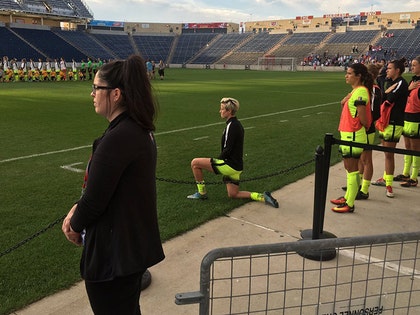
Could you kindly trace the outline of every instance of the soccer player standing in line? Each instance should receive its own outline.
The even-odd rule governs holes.
[[[375,137],[376,133],[375,122],[380,116],[380,106],[382,102],[382,95],[380,87],[375,83],[380,69],[377,64],[369,64],[367,67],[369,73],[373,76],[374,83],[370,103],[366,106],[370,107],[372,117],[372,121],[370,127],[366,130],[367,134],[367,144],[374,144]],[[365,149],[362,153],[359,163],[359,170],[360,178],[361,182],[360,189],[357,195],[356,200],[365,199],[369,199],[369,188],[373,174],[373,169],[372,150]]]
[[[341,101],[342,111],[339,126],[341,140],[362,143],[367,143],[367,137],[366,130],[370,127],[372,119],[370,105],[370,97],[373,87],[373,78],[364,64],[356,63],[348,67],[345,77],[346,83],[352,86],[352,91]],[[332,211],[341,213],[348,212],[354,212],[355,209],[354,204],[359,188],[359,175],[358,164],[363,148],[344,145],[340,145],[340,149],[347,174],[347,188],[345,196],[330,201],[337,206],[332,208]]]
[[[390,61],[387,66],[387,78],[391,80],[388,84],[386,91],[385,89],[384,101],[381,107],[381,116],[377,121],[376,126],[379,131],[379,135],[382,145],[385,147],[395,148],[402,134],[404,125],[404,115],[408,94],[408,84],[402,76],[405,70],[405,59]],[[395,163],[394,152],[385,152],[385,169],[383,177],[374,182],[373,185],[386,186],[386,196],[390,198],[394,198],[394,193],[392,187],[394,177]]]
[[[413,76],[409,84],[408,91],[409,89],[409,94],[405,111],[405,118],[403,132],[406,150],[411,150],[420,151],[420,56],[418,56],[412,60],[411,69]],[[414,187],[418,185],[418,181],[417,179],[420,166],[420,157],[408,155],[404,155],[404,164],[403,173],[393,178],[395,181],[402,180],[401,187]],[[411,175],[410,174],[410,168],[412,168]]]
[[[239,101],[233,98],[226,97],[221,99],[219,112],[221,117],[226,120],[226,126],[221,141],[221,153],[218,158],[194,158],[191,163],[192,171],[199,191],[186,197],[189,199],[207,199],[206,189],[203,174],[203,169],[216,174],[221,174],[226,185],[228,197],[233,198],[238,198],[251,199],[257,201],[264,202],[278,209],[278,203],[276,199],[272,197],[270,192],[259,193],[239,190],[240,175],[243,170],[243,154],[244,132],[242,125],[237,118],[236,114],[239,109]]]

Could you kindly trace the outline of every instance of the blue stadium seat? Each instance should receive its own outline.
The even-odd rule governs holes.
[[[135,48],[130,41],[128,34],[123,32],[117,35],[109,34],[105,34],[91,33],[91,35],[109,50],[113,52],[119,59],[125,59],[129,56],[136,53]]]
[[[74,31],[54,30],[54,33],[63,38],[68,42],[81,51],[86,55],[94,59],[101,58],[102,60],[106,60],[113,59],[118,57],[111,51],[106,49],[102,46],[91,36],[87,33],[82,31]]]
[[[19,60],[25,58],[28,60],[31,59],[46,58],[42,55],[27,43],[22,40],[8,29],[9,28],[4,27],[0,27],[0,41],[3,45],[0,45],[0,56],[7,56],[11,59],[12,58],[16,58]]]
[[[242,34],[238,33],[230,33],[228,34],[224,34],[222,35],[214,41],[210,43],[209,47],[207,48],[195,58],[192,61],[193,63],[198,64],[211,64],[215,62],[222,57],[229,51],[253,34],[249,33]]]
[[[141,54],[145,59],[149,59],[158,62],[161,60],[166,61],[170,52],[173,41],[175,37],[174,35],[134,35],[133,39],[138,49]]]
[[[71,60],[73,58],[76,60],[80,60],[87,57],[81,52],[58,36],[49,30],[34,29],[22,28],[11,28],[11,30],[17,33],[29,43],[36,47],[48,57],[52,59],[58,59],[62,57],[67,60]]]
[[[211,33],[203,34],[205,33],[200,33],[196,34],[183,34],[179,37],[174,53],[171,63],[178,64],[182,64],[186,63],[200,51],[204,47],[208,44],[214,39],[217,34]]]

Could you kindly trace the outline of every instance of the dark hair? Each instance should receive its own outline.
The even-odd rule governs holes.
[[[348,67],[354,70],[355,75],[360,75],[362,84],[371,92],[373,90],[373,86],[374,82],[372,75],[369,73],[367,68],[364,64],[360,63],[354,63]]]
[[[151,83],[147,75],[144,59],[138,55],[130,55],[126,61],[117,60],[107,63],[102,66],[97,73],[98,78],[108,83],[111,88],[120,88],[123,100],[118,105],[122,107],[125,107],[130,116],[141,126],[147,130],[155,130],[154,124],[157,112],[157,104],[152,92],[152,88]]]
[[[379,64],[368,64],[367,66],[368,72],[372,75],[374,80],[378,77],[380,70],[383,67]]]
[[[419,63],[420,63],[420,55],[417,56],[412,59],[415,60]]]
[[[405,70],[405,66],[406,60],[405,58],[402,58],[398,60],[393,60],[388,63],[393,64],[394,67],[399,70],[399,74],[401,75],[403,74]]]

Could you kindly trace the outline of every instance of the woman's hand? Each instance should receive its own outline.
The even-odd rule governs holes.
[[[410,91],[419,87],[420,87],[420,81],[412,81],[409,86],[408,90]]]
[[[62,226],[62,230],[67,239],[71,242],[79,246],[83,245],[82,244],[82,238],[80,233],[76,232],[71,228],[70,221],[77,207],[76,203],[70,210],[68,214],[64,220]]]
[[[348,100],[351,96],[351,93],[348,93],[341,101],[341,105],[344,106],[344,105]]]
[[[396,83],[392,85],[385,90],[385,94],[387,94],[391,92],[393,89],[394,91],[394,88],[399,84],[397,83]]]

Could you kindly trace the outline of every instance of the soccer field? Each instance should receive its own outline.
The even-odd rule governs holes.
[[[282,171],[313,159],[316,146],[322,145],[325,133],[338,134],[337,129],[341,109],[338,101],[351,90],[344,80],[344,73],[239,71],[175,69],[167,69],[165,80],[154,80],[153,85],[160,105],[156,134],[158,149],[158,208],[162,239],[167,240],[213,218],[222,215],[247,201],[228,199],[221,178],[211,174],[205,174],[210,198],[205,202],[188,201],[185,197],[195,191],[190,165],[191,158],[218,156],[220,149],[220,139],[225,123],[218,115],[221,97],[234,97],[240,101],[240,109],[237,115],[245,129],[243,189],[254,191],[275,190],[314,171],[313,163],[286,173]],[[80,195],[84,169],[90,154],[91,144],[107,128],[107,121],[95,114],[90,94],[92,82],[67,82],[33,83],[0,83],[0,107],[2,114],[0,163],[1,177],[0,236],[0,314],[6,314],[44,296],[67,287],[80,279],[78,267],[81,250],[68,242],[61,232],[61,222],[41,233],[22,246],[12,249],[20,242],[29,238],[66,214]],[[333,162],[338,161],[338,154],[333,153]]]

